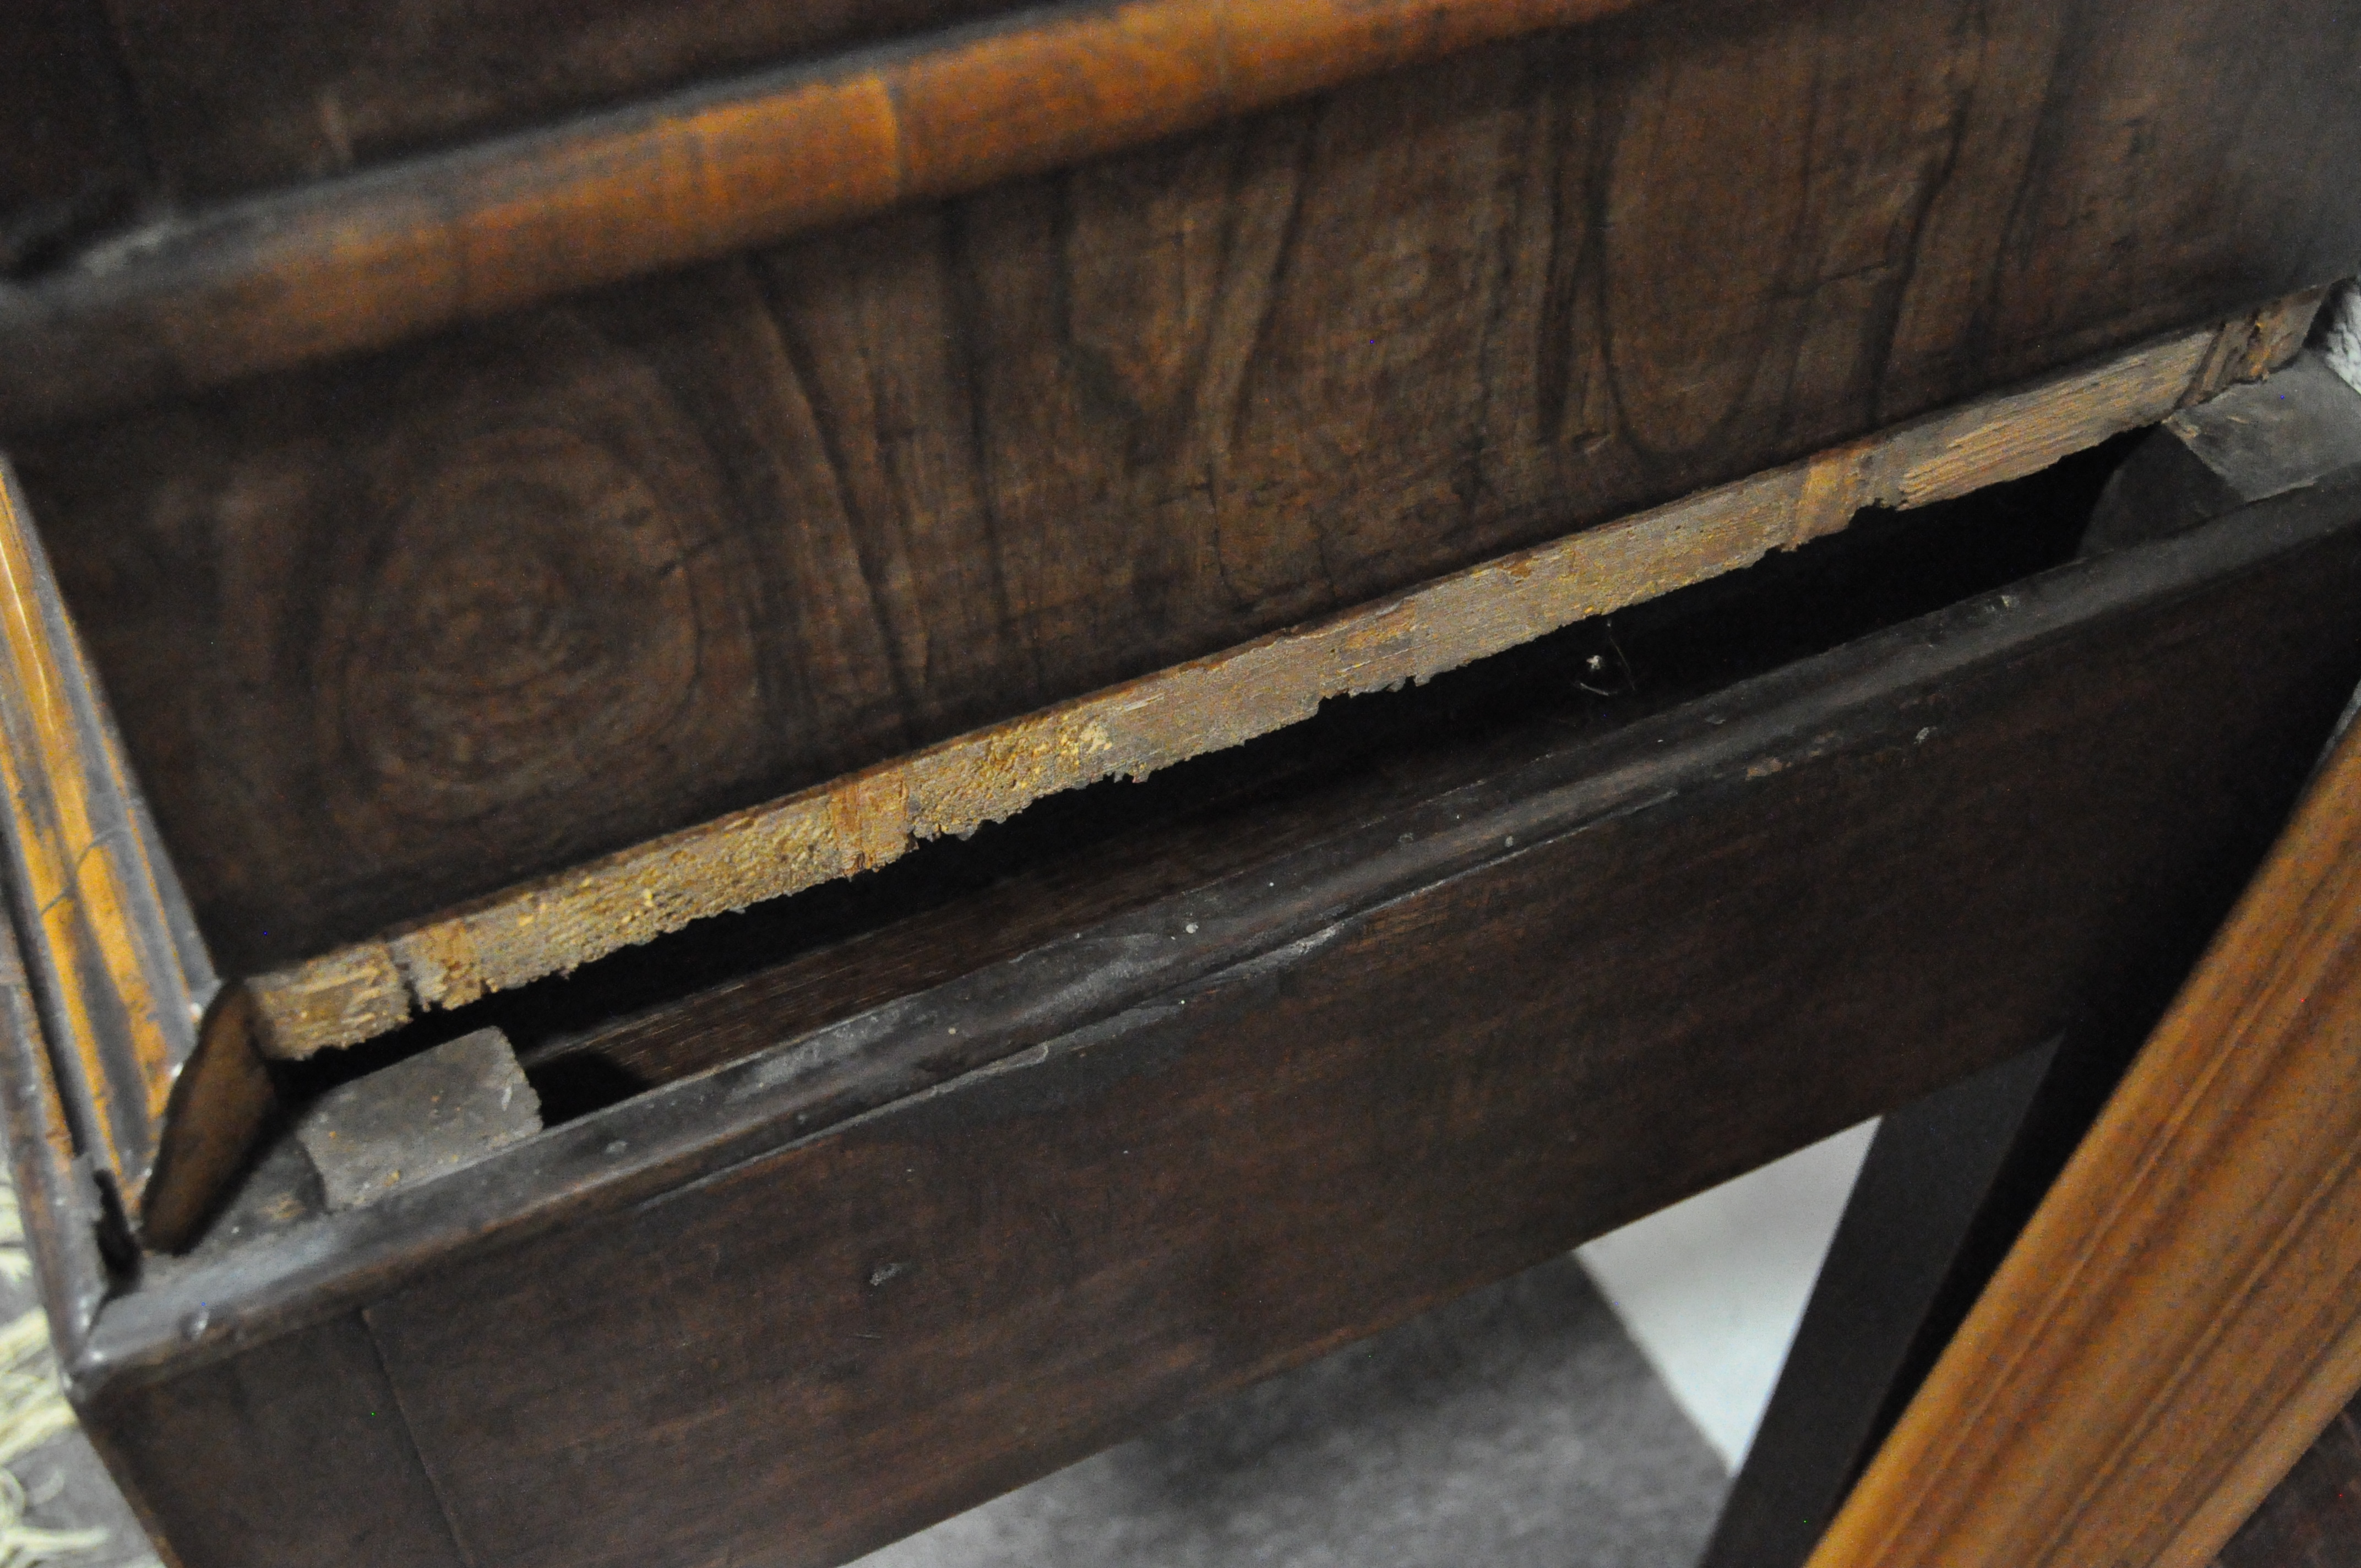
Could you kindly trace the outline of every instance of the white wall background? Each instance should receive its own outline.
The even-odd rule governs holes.
[[[2332,368],[2357,391],[2361,391],[2361,288],[2348,282],[2341,286],[2327,302],[2322,348]]]
[[[1577,1256],[1681,1406],[1733,1472],[1744,1460],[1877,1124],[1866,1123],[1600,1238],[1579,1249]]]

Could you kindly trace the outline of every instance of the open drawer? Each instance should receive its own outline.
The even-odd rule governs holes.
[[[242,0],[234,28],[130,0],[33,15],[123,123],[39,186],[99,198],[27,218],[19,138],[0,134],[0,741],[12,948],[2,985],[12,1144],[68,1382],[95,1439],[182,1564],[822,1564],[2053,1036],[2153,1007],[2228,902],[2351,685],[2361,499],[2328,481],[2168,539],[2131,522],[2082,561],[2081,522],[2126,437],[2285,366],[2361,241],[2349,65],[2361,18],[2338,0],[2039,0],[2002,7],[1741,0],[910,0],[867,13],[598,0],[555,77],[497,69],[540,0],[456,7],[426,52],[390,1]]]
[[[359,1047],[247,1069],[275,1103],[223,1210],[185,1255],[140,1252],[74,1119],[100,1100],[58,1024],[61,987],[115,985],[114,949],[75,972],[43,915],[104,906],[88,894],[20,909],[34,970],[9,975],[8,1088],[18,1161],[74,1397],[112,1464],[184,1563],[831,1563],[2070,1029],[2145,1016],[2170,990],[2277,827],[2361,667],[2361,477],[2338,475],[2181,533],[2072,558],[2117,444],[2031,478],[1918,512],[1879,512],[1784,555],[1156,773],[1056,797],[966,839],[413,1020]],[[313,1112],[370,1105],[431,1164],[432,1095],[402,1074],[490,1028],[512,1045],[546,1126],[489,1141],[445,1175],[378,1160],[379,1190],[341,1193]],[[60,663],[91,798],[122,812],[88,854],[156,938],[125,961],[194,989],[203,949],[186,923],[133,795],[106,795],[109,729]]]

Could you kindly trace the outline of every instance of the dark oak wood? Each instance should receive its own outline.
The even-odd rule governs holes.
[[[2351,257],[2349,203],[2334,172],[2350,163],[2350,19],[2326,0],[2274,0],[2261,10],[2212,0],[2021,0],[1999,9],[1945,0],[1876,9],[1690,0],[1646,5],[1633,26],[1657,31],[1660,63],[1599,105],[1631,112],[1631,137],[1587,170],[1613,183],[1647,170],[1653,191],[1578,264],[1643,272],[1609,289],[1610,311],[1648,334],[1682,334],[1616,369],[1620,379],[1686,389],[1652,446],[1692,441],[1749,390],[1740,370],[1681,379],[1681,356],[1804,341],[1826,360],[1791,388],[1808,400],[1863,373],[1908,400],[1913,359],[1959,353],[1960,313],[2005,342],[2037,341],[1981,274],[1995,269],[2062,310],[2050,325],[2098,328],[2128,293],[2164,307],[2179,287],[2238,291],[2306,258],[2299,282],[2324,281]],[[804,231],[1145,146],[1413,63],[1449,72],[1452,51],[1614,16],[1635,0],[1135,1],[1031,13],[1006,29],[934,35],[923,48],[620,111],[607,119],[220,211],[139,236],[0,308],[0,426],[16,427],[407,337],[589,287],[727,255]],[[1729,244],[1741,282],[1709,313],[1683,309],[1653,276],[1666,258]],[[1904,269],[1911,299],[1894,302],[1896,251],[1961,252],[1966,270]],[[1587,202],[1585,182],[1543,175],[1528,196]],[[1734,93],[1759,136],[1738,137],[1720,107]],[[1581,50],[1587,63],[1620,55],[1612,27]],[[1558,309],[1585,309],[1562,271],[1546,289]],[[1492,205],[1519,181],[1488,179],[1465,195]],[[1710,151],[1688,183],[1653,166]],[[2256,37],[2306,38],[2302,51],[2240,49]],[[1758,270],[1758,250],[1802,245]],[[2156,163],[2156,180],[2109,180]],[[1696,200],[1720,181],[1735,200]]]
[[[2272,830],[2361,665],[2345,630],[2361,576],[2361,493],[2331,486],[2268,504],[2195,532],[2061,570],[1602,737],[1578,737],[1431,798],[755,1055],[625,1100],[412,1192],[164,1261],[101,1313],[76,1376],[93,1422],[126,1430],[158,1399],[226,1400],[234,1369],[291,1334],[360,1313],[459,1548],[471,1564],[832,1563],[1178,1410],[1514,1270],[1623,1220],[2021,1050],[2186,964]],[[170,1532],[203,1544],[190,1567],[237,1561],[226,1503],[256,1490],[270,1453],[210,1443],[202,1454],[117,1452]],[[381,1464],[322,1449],[316,1486],[348,1492]],[[247,1398],[292,1398],[267,1373]]]
[[[1894,6],[1662,6],[1615,22],[1472,51],[1149,149],[492,322],[465,334],[19,444],[27,481],[218,957],[249,973],[859,766],[1842,441],[1877,426],[2323,279],[2361,247],[2361,217],[2329,175],[2361,159],[2342,93],[2361,24],[2329,0],[2170,0],[2130,27],[2102,1]],[[229,342],[179,317],[125,330],[128,345]],[[97,363],[83,345],[39,378],[34,356],[0,354],[44,387]],[[2278,33],[2314,40],[2291,57],[2246,46]],[[2126,178],[2169,148],[2174,179]]]
[[[1139,148],[1403,66],[1435,61],[1467,48],[1619,14],[1648,0],[1089,0],[1026,11],[1009,27],[940,31],[908,49],[856,51],[796,69],[725,81],[420,159],[159,221],[90,247],[30,288],[0,294],[0,426],[18,428],[407,338],[577,291],[721,257],[880,212]]]
[[[938,844],[895,867],[617,955],[569,981],[482,1001],[468,1014],[508,1029],[524,1051],[536,1082],[580,1110],[620,1083],[642,1088],[678,1080],[1020,954],[1194,886],[1205,885],[1566,747],[2070,559],[2082,517],[2113,461],[2102,449],[2041,475],[1906,517],[1885,516],[1722,578],[1568,630],[1411,689],[1329,707],[1287,730],[1115,790],[1092,790],[1049,801],[972,843]],[[411,1031],[433,1038],[432,1019]]]
[[[1115,777],[1140,777],[1305,721],[1330,700],[1423,683],[1586,619],[1610,614],[1849,529],[1883,508],[1920,508],[2039,469],[2202,395],[2238,365],[2256,374],[2299,337],[2314,302],[2304,295],[2238,319],[1881,432],[1876,436],[1468,568],[1305,624],[952,737],[739,812],[698,823],[249,979],[247,984],[269,1053],[286,1060],[375,1037],[415,1015],[558,975],[695,923],[888,865],[922,841],[969,835],[1060,793]]]
[[[146,178],[143,147],[99,0],[11,0],[5,39],[0,39],[0,280],[21,276],[56,259],[71,243],[109,224],[126,220]]]
[[[311,1326],[176,1381],[106,1393],[83,1409],[84,1425],[137,1509],[182,1564],[344,1564],[369,1568],[475,1568],[454,1543],[370,1335],[357,1318],[349,1316]],[[236,1455],[227,1465],[205,1456]]]
[[[1832,1240],[1768,1406],[1701,1561],[1708,1568],[1800,1568],[2013,1234],[2026,1214],[1990,1216],[1996,1190],[2058,1057],[2054,1041],[1887,1115],[1879,1126]],[[1999,1243],[1979,1270],[1964,1256],[1979,1231],[2000,1231]],[[1964,1299],[1954,1300],[1962,1272],[1970,1275]]]
[[[1052,10],[174,216],[0,287],[0,424],[19,440],[54,554],[218,955],[243,974],[867,763],[1809,454],[1794,543],[1856,488],[1867,432],[2132,345],[2154,348],[2342,269],[2361,243],[2350,88],[2361,22],[2333,0],[1936,0],[1904,7],[1668,1],[1591,27],[1620,2],[1141,4]],[[2093,563],[1604,736],[1534,723],[1375,788],[1304,791],[1193,862],[1092,862],[969,904],[1003,938],[918,955],[926,920],[541,1042],[539,1071],[589,1074],[572,1123],[363,1209],[323,1216],[278,1156],[192,1256],[131,1258],[102,1171],[59,1140],[98,1075],[25,1044],[76,979],[46,950],[1,975],[19,1124],[74,1397],[185,1562],[829,1563],[917,1524],[2137,998],[2188,959],[2279,813],[2352,668],[2358,501],[2345,488]],[[644,84],[589,70],[499,104],[353,128],[298,21],[267,103],[309,99],[334,162]],[[115,0],[145,110],[166,118],[225,89],[144,0]],[[237,1046],[175,1083],[269,1111],[241,1013],[217,1008]],[[2213,334],[2174,398],[2235,379],[2237,335]],[[275,174],[215,168],[199,133],[178,173],[195,191]],[[856,847],[895,817],[851,802]]]
[[[159,178],[178,195],[198,200],[342,171],[431,147],[557,117],[718,76],[1014,9],[1019,0],[719,0],[686,6],[660,0],[108,0],[125,60],[157,153]]]
[[[1667,809],[1602,825],[1466,895],[1436,889],[1353,919],[1275,974],[1224,976],[1167,998],[1162,1019],[1049,1047],[1046,1059],[870,1119],[830,1143],[735,1170],[631,1216],[619,1245],[696,1256],[715,1309],[659,1325],[626,1288],[593,1293],[589,1255],[556,1242],[470,1267],[368,1312],[464,1538],[496,1563],[618,1562],[655,1550],[720,1561],[744,1538],[720,1519],[656,1535],[527,1503],[546,1464],[602,1490],[643,1466],[697,1468],[680,1434],[734,1424],[711,1380],[719,1365],[764,1387],[805,1442],[738,1457],[730,1485],[783,1512],[865,1495],[872,1530],[906,1527],[1082,1451],[1159,1410],[1251,1376],[1648,1207],[1628,1149],[1568,1149],[1618,1123],[1689,1165],[1759,1158],[1773,1128],[1807,1136],[1904,1089],[1900,1064],[1820,1059],[1845,1085],[1806,1106],[1757,1079],[1744,1113],[1653,1097],[1738,1028],[1764,1061],[1792,1064],[1806,1035],[1868,1039],[1872,1016],[1900,1037],[1961,1039],[1975,1006],[1929,973],[1969,959],[1962,938],[1986,922],[2013,923],[1970,983],[2025,963],[2032,943],[2092,941],[2092,927],[2033,913],[2053,867],[2007,890],[1955,888],[1940,960],[1913,941],[1837,954],[1837,911],[1899,923],[1888,886],[1906,858],[1838,827],[1874,799],[1837,764],[1758,802],[1785,830],[1762,842],[1705,846]],[[579,1384],[494,1398],[494,1420],[550,1433],[540,1445],[483,1442],[483,1379],[524,1343],[482,1327],[489,1315],[661,1364],[657,1403]],[[1732,938],[1781,918],[1817,938],[1782,952],[1788,1011],[1703,1022],[1700,995],[1768,997]],[[2029,841],[1984,847],[2013,867],[2060,850],[2070,815],[2046,800]],[[867,1544],[841,1514],[844,1537],[824,1523],[779,1561],[819,1561]],[[766,1312],[744,1292],[780,1274],[808,1282],[792,1310]],[[1651,929],[1651,959],[1593,969],[1635,926]],[[1712,909],[1694,928],[1639,920],[1638,889],[1653,907]],[[2065,738],[2053,731],[2023,750],[1991,748],[2015,766]],[[772,1215],[758,1238],[732,1216],[752,1201]],[[984,1398],[978,1361],[1015,1362]],[[1985,1015],[1990,1039],[2007,1043],[2026,1026]],[[1933,751],[1959,785],[1973,765]],[[1763,857],[1735,883],[1730,855]],[[600,1433],[590,1452],[554,1434]]]

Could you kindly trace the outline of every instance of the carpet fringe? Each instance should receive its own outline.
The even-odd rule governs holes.
[[[45,1313],[36,1306],[0,1328],[0,1568],[63,1568],[105,1549],[111,1537],[102,1529],[46,1529],[27,1523],[26,1516],[33,1504],[20,1477],[9,1467],[78,1424],[58,1382]],[[30,1282],[31,1269],[14,1185],[0,1178],[0,1280],[17,1287]],[[121,1568],[161,1568],[157,1558],[150,1556],[123,1564]]]

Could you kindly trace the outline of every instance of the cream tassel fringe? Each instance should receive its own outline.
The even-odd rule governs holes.
[[[44,1312],[36,1307],[0,1328],[0,1466],[8,1466],[77,1424],[57,1382]],[[104,1530],[45,1530],[27,1524],[25,1517],[31,1504],[21,1480],[10,1470],[0,1467],[0,1568],[42,1568],[71,1563],[107,1546],[109,1537]],[[0,1179],[0,1278],[20,1286],[30,1278],[30,1261],[25,1248],[20,1216],[13,1187]],[[152,1556],[126,1568],[160,1568]]]

